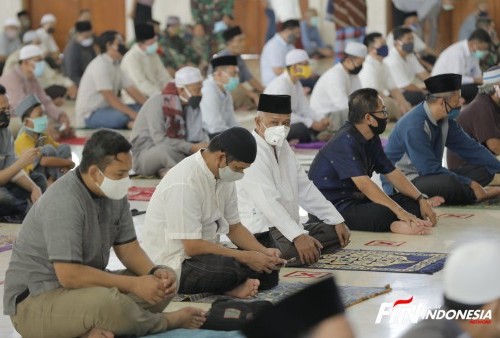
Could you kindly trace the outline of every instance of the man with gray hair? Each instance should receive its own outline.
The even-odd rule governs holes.
[[[200,109],[201,91],[203,78],[198,68],[187,66],[175,72],[175,81],[168,82],[163,91],[152,95],[141,108],[132,131],[131,139],[133,156],[133,167],[136,173],[144,175],[157,175],[163,177],[169,169],[185,158],[208,145],[208,135],[202,125],[202,117]]]
[[[496,156],[500,156],[500,67],[496,66],[483,73],[483,84],[479,89],[479,93],[473,101],[462,110],[456,121],[468,135],[486,147],[492,153]],[[453,170],[473,170],[478,166],[469,163],[453,152],[449,150],[447,156],[448,167]],[[485,181],[491,177],[488,176]]]

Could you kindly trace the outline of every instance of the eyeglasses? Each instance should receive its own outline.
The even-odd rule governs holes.
[[[388,116],[388,112],[386,107],[382,107],[384,108],[380,111],[368,112],[368,114],[372,115],[378,113],[383,114],[384,118],[387,118]]]

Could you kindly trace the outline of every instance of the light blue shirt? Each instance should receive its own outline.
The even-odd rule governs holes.
[[[325,46],[317,27],[313,25],[308,25],[306,21],[300,21],[301,35],[301,39],[304,50],[306,50],[309,55],[313,54],[315,52],[320,48],[324,48]]]
[[[203,83],[202,94],[202,99],[200,105],[201,111],[202,113],[203,127],[209,134],[213,134],[222,132],[232,127],[239,125],[235,118],[233,100],[231,94],[225,90],[221,90],[214,80],[213,76],[209,76]]]
[[[273,68],[286,67],[285,61],[287,53],[295,48],[294,46],[288,43],[277,33],[265,44],[261,56],[260,63],[262,83],[266,86],[277,76],[273,71]]]

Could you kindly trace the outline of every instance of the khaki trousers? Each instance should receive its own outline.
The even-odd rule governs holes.
[[[78,337],[83,335],[94,328],[106,329],[117,335],[132,335],[141,336],[152,333],[167,331],[167,320],[161,313],[171,300],[170,298],[159,304],[152,305],[134,295],[121,293],[117,288],[90,287],[79,289],[70,289],[60,288],[49,291],[36,296],[29,296],[23,301],[17,305],[16,315],[10,317],[16,330],[25,338],[63,338]]]

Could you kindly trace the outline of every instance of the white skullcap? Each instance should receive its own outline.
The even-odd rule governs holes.
[[[203,80],[203,78],[199,69],[191,66],[187,66],[178,70],[175,74],[175,83],[176,87],[178,87],[204,81]]]
[[[43,25],[49,23],[54,23],[56,22],[56,18],[53,14],[49,13],[44,15],[43,15],[40,22],[42,26]]]
[[[496,66],[498,67],[493,67],[491,68],[487,71],[483,73],[483,85],[487,85],[496,84],[500,83],[500,67]]]
[[[301,63],[307,61],[309,61],[309,57],[306,51],[302,49],[294,49],[290,51],[289,51],[286,56],[286,66],[289,66]]]
[[[43,56],[43,52],[41,48],[36,45],[31,44],[23,47],[21,49],[19,53],[19,60],[21,61],[33,58],[39,56]]]
[[[488,241],[477,241],[461,246],[452,252],[446,261],[444,268],[444,283],[445,297],[452,301],[467,305],[482,305],[496,300],[500,298],[500,265],[498,262],[500,255],[500,247],[498,242]]]
[[[23,44],[27,44],[32,42],[34,40],[38,38],[38,36],[37,32],[33,30],[29,30],[24,33],[22,40]]]
[[[363,58],[365,58],[367,54],[367,48],[364,44],[357,42],[350,42],[346,45],[344,53],[348,55]]]
[[[4,21],[4,27],[9,26],[11,26],[20,27],[20,23],[17,18],[9,18]]]

